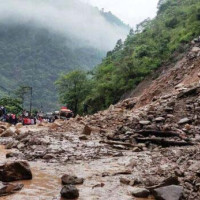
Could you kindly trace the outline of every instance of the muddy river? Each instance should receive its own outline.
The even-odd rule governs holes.
[[[130,195],[131,187],[119,183],[119,176],[112,176],[102,177],[101,175],[104,171],[111,173],[124,170],[124,166],[123,166],[121,161],[115,158],[104,158],[102,159],[96,160],[88,162],[84,161],[76,162],[75,164],[71,164],[61,165],[57,163],[47,163],[39,161],[35,162],[29,162],[31,169],[33,173],[33,180],[29,181],[18,181],[24,184],[24,188],[19,192],[12,195],[0,198],[2,200],[61,200],[60,195],[60,191],[62,187],[60,178],[64,173],[76,175],[85,179],[84,184],[79,186],[78,187],[80,194],[79,200],[106,200],[104,199],[113,200],[130,200],[134,198]],[[4,162],[9,159],[4,158],[8,150],[5,150],[4,146],[0,146],[0,156],[1,162]],[[147,200],[139,198],[140,199],[135,198],[135,200]],[[101,187],[103,182],[104,187]]]

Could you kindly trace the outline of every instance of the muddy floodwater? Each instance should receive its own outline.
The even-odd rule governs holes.
[[[94,160],[89,162],[83,161],[77,162],[74,164],[69,164],[63,165],[52,163],[46,163],[41,161],[29,162],[31,169],[33,173],[33,180],[27,181],[18,181],[24,184],[24,188],[19,192],[9,196],[4,197],[0,197],[1,200],[61,200],[60,195],[60,191],[62,187],[60,177],[66,173],[71,174],[75,174],[80,177],[83,177],[85,180],[83,185],[78,186],[80,193],[79,200],[102,200],[106,199],[113,200],[129,200],[134,199],[129,193],[131,191],[131,187],[128,187],[122,184],[120,184],[118,176],[106,177],[102,177],[101,174],[106,171],[110,173],[117,172],[124,169],[121,161],[116,158],[102,158],[104,159]],[[6,154],[10,150],[5,150],[4,146],[0,146],[0,155],[1,163],[9,159],[4,158]],[[139,198],[140,199],[134,198],[137,200],[148,200]],[[99,186],[103,183],[104,185],[103,187]]]

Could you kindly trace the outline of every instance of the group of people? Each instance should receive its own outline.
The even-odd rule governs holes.
[[[18,120],[15,114],[7,113],[7,111],[5,107],[4,106],[0,106],[0,121],[7,122],[13,124],[17,124],[18,122]]]
[[[16,125],[17,123],[21,123],[24,125],[31,125],[38,124],[43,122],[50,123],[54,122],[57,119],[68,119],[74,116],[73,112],[69,109],[66,107],[61,107],[60,111],[56,111],[53,113],[43,113],[42,111],[34,114],[34,115],[31,113],[25,110],[20,114],[22,115],[11,114],[13,113],[7,113],[7,111],[5,107],[4,106],[0,106],[0,121],[7,122],[11,124]],[[86,105],[84,111],[87,112],[87,107]]]

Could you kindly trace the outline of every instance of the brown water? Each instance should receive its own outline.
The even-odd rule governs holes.
[[[86,179],[83,185],[78,186],[80,193],[80,200],[133,200],[133,198],[130,194],[131,186],[120,184],[119,180],[119,176],[113,176],[103,177],[100,175],[104,172],[114,173],[115,172],[124,170],[124,166],[119,161],[118,163],[118,158],[106,158],[89,162],[81,161],[79,163],[62,165],[50,163],[38,162],[30,162],[32,173],[33,171],[33,180],[29,181],[18,181],[26,186],[19,192],[15,194],[8,196],[0,198],[2,200],[60,200],[60,191],[62,187],[61,185],[60,178],[64,173],[73,174]],[[0,156],[1,162],[6,161],[5,155],[7,151],[3,146],[0,146]],[[104,187],[98,187],[101,183],[105,184]],[[134,199],[137,200],[148,200],[146,199]],[[96,187],[93,190],[93,186],[98,186]]]

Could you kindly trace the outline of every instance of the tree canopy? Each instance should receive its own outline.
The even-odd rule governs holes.
[[[174,56],[176,51],[176,55],[184,52],[187,48],[188,44],[192,39],[200,34],[200,2],[195,0],[168,0],[159,2],[157,17],[152,20],[148,19],[143,21],[142,23],[138,25],[135,31],[131,30],[125,41],[118,40],[117,44],[113,50],[108,52],[106,57],[99,66],[92,70],[91,75],[87,81],[90,81],[91,85],[88,93],[84,93],[85,97],[81,96],[83,102],[87,101],[90,105],[92,107],[91,112],[95,112],[106,108],[111,104],[113,104],[120,100],[121,96],[125,93],[133,89],[148,75],[153,72],[166,62],[171,63],[175,62],[178,58]]]

